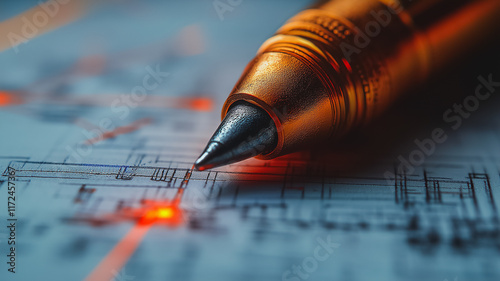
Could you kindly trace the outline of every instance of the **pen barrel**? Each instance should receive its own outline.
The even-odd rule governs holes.
[[[278,135],[278,145],[270,154],[258,156],[264,160],[283,155],[317,143],[337,138],[358,127],[366,124],[412,87],[423,82],[431,75],[468,51],[488,37],[499,23],[500,0],[460,1],[434,0],[413,1],[373,0],[331,0],[323,3],[312,9],[305,10],[292,18],[261,46],[256,57],[248,65],[224,105],[222,112],[223,118],[233,102],[243,100],[259,106],[268,112],[276,124]]]

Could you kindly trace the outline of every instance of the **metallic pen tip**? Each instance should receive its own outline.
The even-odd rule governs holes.
[[[202,171],[208,169],[241,161],[254,156],[270,152],[277,146],[277,131],[272,119],[263,109],[245,102],[236,102],[230,109],[200,156],[195,162],[194,167],[198,170]]]
[[[209,142],[203,153],[202,153],[196,161],[194,165],[195,169],[201,171],[212,168],[213,166],[214,158],[216,155],[220,154],[217,149],[221,147],[221,144],[220,144],[216,142]]]

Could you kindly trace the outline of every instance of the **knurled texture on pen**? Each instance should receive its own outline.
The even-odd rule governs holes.
[[[223,117],[232,103],[238,100],[245,100],[261,107],[267,111],[275,121],[278,133],[278,144],[275,150],[259,158],[267,159],[288,153],[317,142],[321,142],[341,136],[350,130],[366,123],[385,109],[406,88],[412,83],[422,81],[425,77],[427,64],[425,47],[420,41],[411,25],[411,20],[402,8],[398,11],[384,3],[374,0],[339,0],[328,2],[317,9],[305,10],[289,20],[277,33],[263,44],[256,57],[247,67],[231,93],[222,110]]]

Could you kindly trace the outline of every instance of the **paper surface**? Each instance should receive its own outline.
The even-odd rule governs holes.
[[[417,126],[411,118],[397,122],[400,115],[388,115],[366,132],[367,136],[379,135],[373,139],[357,137],[357,143],[332,144],[336,150],[306,152],[270,161],[251,160],[210,171],[192,171],[192,164],[219,123],[221,105],[245,66],[259,47],[285,20],[309,3],[298,1],[234,1],[231,9],[220,14],[212,1],[120,1],[89,7],[81,18],[0,53],[2,72],[0,79],[0,218],[1,280],[81,280],[85,278],[108,280],[495,280],[500,277],[499,170],[499,113],[494,111],[499,99],[486,100],[454,130],[457,121],[440,120],[442,109],[434,115],[416,106],[402,111],[420,121]],[[410,155],[417,150],[412,157],[424,155],[425,159],[408,174],[396,173],[397,180],[388,180],[385,176],[396,171],[401,157],[411,162]],[[448,139],[428,148],[429,156],[413,141],[431,138],[435,128],[441,128]],[[155,214],[164,218],[158,223],[144,225],[139,222],[153,206],[171,206],[177,198],[179,209],[161,209]],[[6,8],[0,18],[5,19],[37,5],[28,1]],[[490,73],[477,71],[464,76],[471,95],[480,75],[487,78]],[[462,85],[452,80],[438,83],[442,87],[452,92]],[[12,234],[15,240],[15,264],[9,264],[10,244]],[[493,80],[500,80],[500,76],[493,73]],[[9,230],[10,223],[15,223],[15,230]],[[440,103],[437,98],[426,103]],[[451,102],[442,108],[453,108]],[[438,122],[425,122],[436,117]]]

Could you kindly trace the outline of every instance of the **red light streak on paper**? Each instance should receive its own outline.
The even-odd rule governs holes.
[[[47,96],[28,95],[23,92],[20,92],[15,95],[11,93],[0,91],[0,106],[6,106],[30,102],[40,102],[46,104],[84,106],[93,106],[110,107],[114,102],[129,99],[129,95],[125,94],[105,94],[95,95],[75,96],[71,97],[65,96],[61,96],[54,98]],[[211,98],[199,96],[191,97],[165,96],[155,95],[149,95],[143,100],[137,103],[137,107],[144,108],[164,108],[181,109],[202,112],[207,112],[213,109],[214,103]]]
[[[213,107],[213,102],[211,99],[207,98],[191,98],[189,101],[189,106],[186,107],[194,111],[211,111]]]
[[[197,96],[191,97],[177,96],[148,95],[141,101],[137,103],[137,107],[150,108],[162,108],[185,109],[195,111],[212,111],[214,103],[212,99],[207,97]],[[103,106],[111,106],[114,102],[126,99],[128,95],[122,94],[102,94],[98,95],[89,95],[81,97],[67,98],[61,98],[49,101],[57,104],[72,105]]]
[[[10,106],[24,103],[24,99],[16,95],[4,91],[0,91],[0,107],[6,106]]]
[[[113,279],[115,273],[120,271],[120,269],[124,266],[135,251],[150,228],[152,224],[136,224],[127,234],[98,265],[85,280],[90,281],[108,281]]]
[[[138,120],[134,122],[129,125],[118,127],[111,131],[105,131],[101,130],[103,133],[96,137],[91,139],[89,139],[85,142],[87,145],[91,145],[104,140],[116,137],[116,136],[129,133],[137,130],[146,125],[150,124],[153,120],[150,118],[144,118]],[[75,123],[79,125],[86,122],[79,121],[82,119],[78,119],[78,122]],[[83,128],[86,129],[90,129],[88,125]]]
[[[9,94],[5,92],[0,92],[0,106],[6,106],[10,104],[11,104],[11,98]]]
[[[180,227],[185,222],[185,215],[183,211],[179,206],[184,192],[184,188],[180,188],[172,201],[166,201],[144,200],[141,208],[126,208],[122,211],[116,214],[109,214],[104,216],[103,221],[116,222],[126,220],[132,220],[137,222],[132,228],[115,246],[94,269],[85,280],[90,281],[107,281],[112,280],[115,276],[128,261],[138,247],[150,228],[155,225],[163,225],[172,228]],[[186,178],[190,176],[186,174]]]

